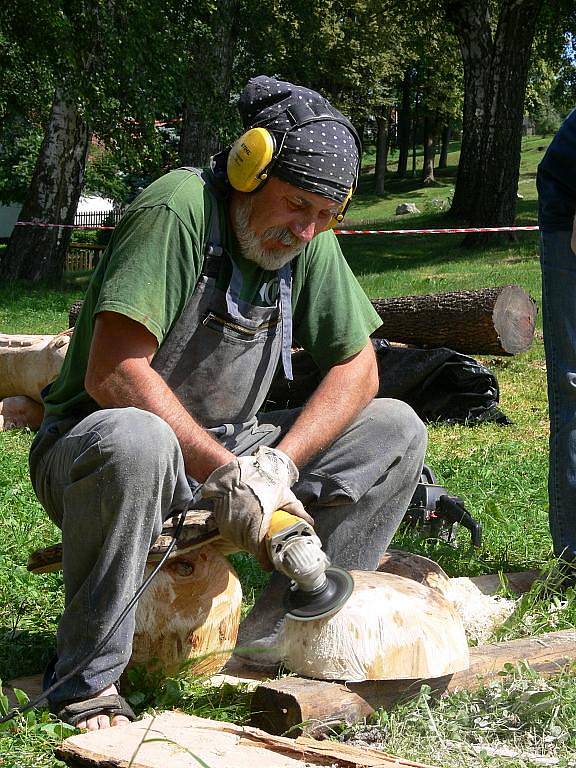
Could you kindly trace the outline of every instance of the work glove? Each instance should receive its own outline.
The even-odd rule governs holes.
[[[313,525],[313,520],[306,512],[303,506],[290,489],[291,485],[299,479],[298,470],[290,458],[279,450],[263,446],[252,456],[240,457],[214,470],[203,485],[202,496],[207,499],[212,499],[214,504],[214,514],[221,536],[257,557],[263,568],[270,569],[271,565],[266,548],[265,539],[273,513],[280,508],[303,519]]]

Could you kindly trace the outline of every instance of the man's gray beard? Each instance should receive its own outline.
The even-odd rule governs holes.
[[[290,261],[304,249],[304,245],[286,228],[276,227],[265,230],[261,238],[253,233],[249,225],[249,221],[252,208],[252,198],[243,198],[236,201],[235,205],[231,206],[231,215],[234,231],[238,240],[242,255],[247,259],[256,263],[265,270],[276,271]],[[275,249],[263,249],[261,243],[269,239],[274,239],[289,245],[295,244],[291,248]]]

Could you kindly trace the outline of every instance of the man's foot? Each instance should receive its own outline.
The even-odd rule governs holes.
[[[276,666],[282,659],[282,638],[286,609],[284,605],[284,595],[289,583],[287,578],[278,573],[274,573],[250,612],[242,622],[240,626],[234,655],[243,662],[255,666]]]
[[[136,719],[134,712],[118,691],[116,685],[110,685],[98,693],[86,699],[72,702],[58,706],[51,707],[51,711],[64,722],[81,729],[96,730],[126,725]]]
[[[99,714],[88,717],[86,720],[80,720],[75,726],[80,729],[96,730],[127,725],[131,722],[125,715],[113,715],[112,717],[107,714]],[[112,684],[100,692],[96,694],[92,698],[116,695],[119,693],[116,686]]]
[[[263,636],[248,638],[243,642],[239,639],[233,654],[243,662],[251,666],[277,666],[282,660],[282,635],[285,623],[284,616],[276,621],[275,625]]]

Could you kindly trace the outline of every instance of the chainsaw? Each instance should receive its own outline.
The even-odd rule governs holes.
[[[409,505],[403,521],[404,525],[426,538],[437,538],[446,542],[452,546],[456,546],[456,533],[459,524],[470,531],[472,547],[481,548],[482,538],[482,525],[467,511],[461,498],[457,496],[450,494],[446,488],[438,484],[433,472],[428,466],[424,464],[420,479]]]

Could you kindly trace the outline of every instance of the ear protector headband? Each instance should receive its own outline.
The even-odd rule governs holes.
[[[227,175],[230,185],[239,192],[250,193],[256,191],[265,184],[282,150],[287,134],[307,124],[324,120],[328,120],[342,124],[352,133],[358,149],[359,159],[354,181],[338,213],[329,224],[335,226],[342,221],[357,185],[359,172],[361,152],[361,144],[357,133],[351,124],[330,114],[323,114],[299,121],[283,134],[279,142],[271,132],[262,126],[257,126],[250,129],[237,139],[230,149],[227,161]]]

